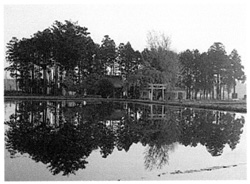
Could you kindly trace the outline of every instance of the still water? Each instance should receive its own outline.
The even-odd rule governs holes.
[[[69,180],[73,181],[82,180],[155,180],[220,179],[246,179],[246,141],[245,114],[187,108],[183,108],[149,104],[144,104],[109,102],[61,101],[13,101],[5,103],[5,181],[36,181]]]

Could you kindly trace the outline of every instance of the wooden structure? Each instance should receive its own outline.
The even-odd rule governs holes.
[[[141,98],[144,99],[148,99],[152,101],[153,100],[164,100],[165,98],[165,94],[167,90],[167,85],[165,84],[149,84],[147,88],[143,90],[142,90],[141,94]]]
[[[150,109],[150,113],[147,115],[149,115],[149,119],[160,120],[165,118],[166,116],[166,106],[160,105],[155,105],[151,104],[149,105]]]
[[[147,88],[143,90],[142,89],[141,95],[141,99],[146,99],[152,101],[160,101],[177,100],[181,100],[186,98],[186,94],[185,90],[184,90],[177,88],[173,90],[170,89],[167,84],[149,84]]]

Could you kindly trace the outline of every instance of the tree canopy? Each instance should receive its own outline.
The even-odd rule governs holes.
[[[231,91],[231,89],[235,87],[236,81],[240,81],[244,82],[245,78],[246,78],[243,65],[242,66],[240,57],[235,49],[228,56],[225,50],[225,46],[219,42],[215,42],[208,50],[208,51],[201,54],[199,52],[197,49],[192,51],[187,50],[179,54],[179,59],[182,65],[182,71],[181,82],[178,84],[186,87],[188,99],[192,97],[191,96],[194,92],[193,98],[197,98],[198,91],[204,98],[208,98],[208,94],[212,98],[220,99],[224,98],[224,91],[227,91],[228,96]]]
[[[89,93],[94,94],[98,93],[96,84],[107,75],[118,75],[122,77],[124,91],[134,91],[133,97],[137,96],[135,93],[139,94],[138,90],[143,89],[148,83],[163,84],[167,84],[169,91],[177,87],[185,88],[187,92],[187,98],[197,98],[198,93],[205,98],[215,98],[220,99],[224,98],[224,90],[229,95],[233,88],[235,93],[236,82],[239,81],[245,82],[246,78],[240,56],[235,48],[228,56],[225,50],[225,46],[221,42],[216,42],[210,46],[207,52],[200,53],[198,49],[192,50],[187,50],[178,54],[170,48],[170,38],[164,34],[158,34],[155,32],[149,32],[147,40],[147,47],[141,52],[133,48],[130,42],[117,44],[109,35],[105,35],[100,44],[94,42],[87,28],[81,26],[76,22],[66,20],[65,22],[55,21],[52,26],[47,28],[42,31],[38,31],[29,38],[24,38],[20,39],[13,37],[7,45],[6,59],[10,65],[4,69],[10,73],[10,76],[16,79],[20,91],[30,94],[57,95],[62,95],[64,90],[72,90],[79,94]]]

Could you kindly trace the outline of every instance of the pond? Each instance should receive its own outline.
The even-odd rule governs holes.
[[[236,179],[246,179],[246,135],[245,120],[246,114],[227,112],[148,104],[143,104],[120,102],[97,102],[75,101],[5,101],[5,181],[59,181],[68,180],[72,181],[85,180],[97,181],[102,180],[193,180]]]

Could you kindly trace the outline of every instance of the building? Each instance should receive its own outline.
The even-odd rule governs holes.
[[[114,86],[113,97],[117,98],[121,98],[123,94],[123,90],[124,82],[122,78],[122,76],[116,75],[107,75],[106,74],[105,79],[108,79],[113,85]]]
[[[180,88],[175,88],[175,89],[168,92],[166,92],[166,100],[179,100],[186,99],[186,91]]]
[[[236,85],[236,91],[238,99],[245,99],[247,94],[247,85],[245,81],[245,83],[237,82]]]
[[[4,90],[7,91],[16,91],[17,90],[17,86],[16,81],[15,79],[4,79]]]

